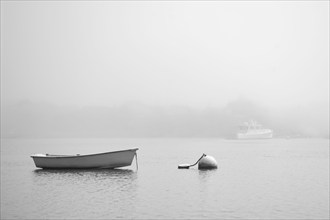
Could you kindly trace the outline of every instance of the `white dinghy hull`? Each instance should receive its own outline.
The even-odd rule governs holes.
[[[117,151],[85,155],[58,155],[40,154],[36,154],[31,156],[33,159],[36,167],[46,169],[82,169],[105,168],[116,168],[123,167],[131,165],[135,155],[138,148],[134,148],[136,149],[132,149]]]

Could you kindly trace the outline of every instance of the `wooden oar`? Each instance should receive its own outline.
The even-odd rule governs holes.
[[[207,155],[203,153],[203,155],[199,158],[197,162],[191,165],[189,164],[182,164],[178,166],[178,169],[189,169],[191,167],[196,165],[202,158],[206,156]]]

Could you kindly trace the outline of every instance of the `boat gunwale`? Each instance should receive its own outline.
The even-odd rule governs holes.
[[[108,152],[100,153],[89,154],[81,155],[80,154],[74,155],[56,155],[46,154],[32,155],[29,157],[34,158],[70,158],[85,157],[101,155],[106,154],[117,153],[129,151],[136,151],[140,149],[138,148],[132,148],[134,149],[121,150]]]

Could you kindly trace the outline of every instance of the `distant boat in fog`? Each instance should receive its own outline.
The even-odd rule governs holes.
[[[248,121],[250,122],[245,122],[244,124],[239,127],[239,131],[237,133],[237,139],[269,139],[273,137],[273,132],[271,129],[263,128],[261,124],[259,124],[255,121],[253,120]]]
[[[76,154],[78,155],[60,155],[40,154],[36,154],[31,156],[35,163],[36,167],[40,168],[49,169],[80,169],[103,168],[115,168],[127,166],[131,165],[132,162],[138,148],[134,148],[136,149],[132,149],[117,151],[109,152],[94,154],[82,155]]]

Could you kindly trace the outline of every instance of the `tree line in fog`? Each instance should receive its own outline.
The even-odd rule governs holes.
[[[322,137],[329,138],[329,121],[328,106],[298,106],[276,111],[248,100],[239,99],[221,107],[199,109],[183,106],[156,106],[134,103],[111,107],[93,106],[80,107],[74,106],[62,106],[50,104],[25,101],[10,105],[2,106],[1,137],[119,137],[207,137],[234,138],[239,125],[253,118],[267,128],[274,129],[274,137]]]

